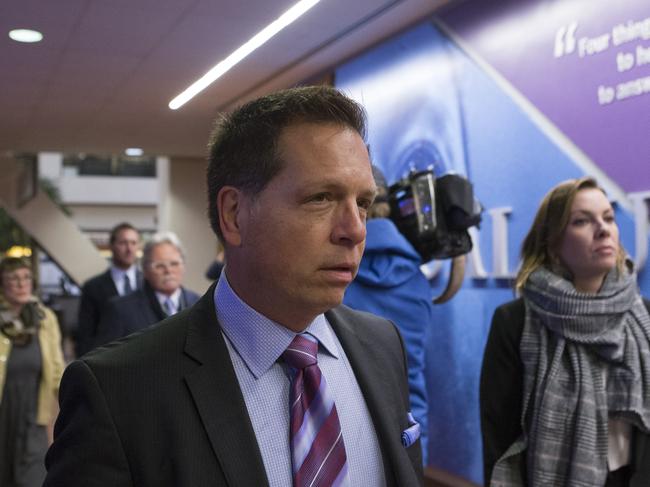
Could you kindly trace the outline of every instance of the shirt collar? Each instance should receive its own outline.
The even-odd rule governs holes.
[[[113,265],[111,265],[110,269],[112,278],[116,281],[123,281],[123,276],[128,275],[131,282],[135,289],[136,281],[136,266],[135,264],[125,270],[120,268]]]
[[[169,296],[165,294],[161,293],[157,291],[154,291],[157,299],[161,306],[164,311],[165,309],[165,303],[167,299],[171,299],[173,305],[175,310],[178,311],[179,309],[179,305],[181,293],[181,288],[179,287]]]
[[[252,374],[257,379],[270,369],[295,337],[296,333],[260,314],[239,298],[229,285],[225,272],[222,272],[214,292],[214,300],[218,320],[225,334]],[[305,331],[316,337],[326,353],[338,358],[338,352],[332,330],[324,315],[320,313],[309,325]]]

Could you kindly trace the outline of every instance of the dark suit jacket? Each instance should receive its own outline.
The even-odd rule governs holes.
[[[187,487],[218,486],[261,487],[269,485],[260,452],[239,385],[215,312],[212,286],[197,304],[136,335],[93,352],[68,366],[62,381],[60,396],[61,411],[55,427],[55,440],[46,457],[48,474],[44,487],[146,487]],[[407,449],[402,446],[400,435],[408,426],[407,413],[409,406],[406,360],[398,330],[386,320],[342,306],[325,313],[347,355],[365,399],[377,433],[389,486],[409,487],[421,485],[422,471],[419,441]]]
[[[494,465],[507,449],[522,433],[520,420],[523,400],[523,363],[520,357],[519,347],[523,331],[525,316],[525,307],[523,299],[519,298],[497,308],[494,314],[483,360],[480,384],[480,406],[483,443],[484,475],[486,485],[488,485]],[[647,486],[650,478],[650,436],[635,430],[632,455],[635,470],[629,487]],[[644,300],[645,305],[650,313],[650,301]]]
[[[97,329],[94,347],[100,346],[145,328],[166,318],[166,314],[161,307],[154,291],[145,280],[141,289],[124,296],[117,296],[110,299],[106,303],[100,320]],[[180,310],[184,309],[194,304],[199,298],[198,294],[181,287]]]
[[[96,340],[97,326],[100,320],[104,306],[109,299],[118,295],[118,291],[112,278],[110,268],[104,272],[86,281],[82,288],[80,305],[78,315],[78,323],[76,335],[76,344],[75,346],[76,356],[79,357],[92,349]],[[143,279],[141,271],[137,269],[136,274],[137,287],[141,288]]]

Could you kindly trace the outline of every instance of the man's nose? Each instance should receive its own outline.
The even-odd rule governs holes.
[[[364,241],[366,233],[365,215],[354,200],[354,203],[349,202],[342,204],[337,212],[336,219],[332,233],[332,237],[333,243],[348,245],[356,245]]]

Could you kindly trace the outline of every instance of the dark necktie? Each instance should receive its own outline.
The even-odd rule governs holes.
[[[126,274],[124,275],[124,279],[123,294],[125,295],[130,293],[133,291],[130,280],[128,274]]]
[[[317,363],[318,342],[311,335],[303,334],[296,336],[283,354],[283,358],[294,371],[291,385],[290,402],[291,406],[290,419],[290,432],[293,478],[293,487],[315,487],[348,485],[346,453],[337,412],[333,397],[328,393],[326,381],[322,375]]]

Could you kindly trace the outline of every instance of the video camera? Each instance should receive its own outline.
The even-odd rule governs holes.
[[[465,177],[450,173],[437,179],[432,169],[421,171],[411,171],[408,176],[389,187],[388,198],[391,209],[391,219],[400,231],[420,254],[424,263],[434,259],[447,259],[468,253],[472,248],[472,242],[467,228],[478,226],[481,220],[482,207],[474,197],[472,185]]]

